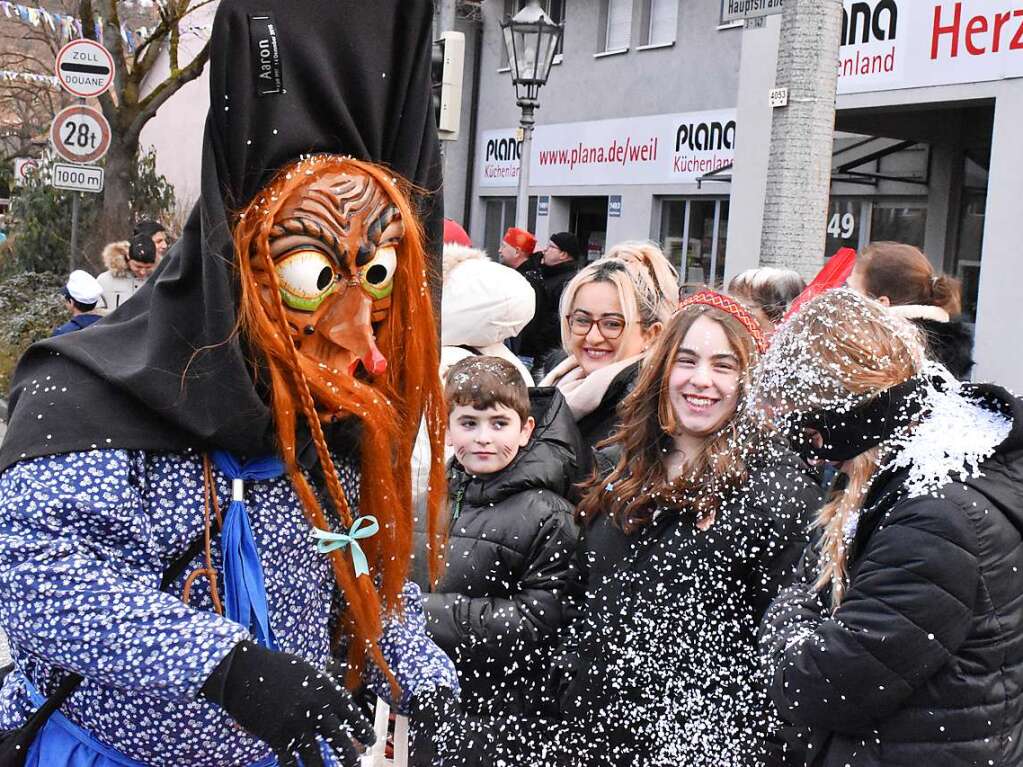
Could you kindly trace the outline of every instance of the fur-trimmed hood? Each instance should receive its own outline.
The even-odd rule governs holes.
[[[514,270],[490,260],[484,251],[453,244],[445,244],[443,250],[442,341],[443,346],[459,346],[486,347],[518,335],[533,316],[536,306],[536,295],[528,281]]]
[[[113,277],[122,278],[130,276],[128,264],[128,257],[130,245],[128,240],[108,243],[104,248],[102,252],[102,260],[104,265]]]

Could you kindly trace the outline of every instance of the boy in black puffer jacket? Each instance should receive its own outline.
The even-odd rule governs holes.
[[[426,596],[425,608],[429,635],[456,661],[465,711],[477,714],[534,713],[538,711],[547,662],[561,627],[566,623],[566,595],[575,582],[574,552],[577,536],[570,503],[563,497],[577,477],[577,458],[582,446],[574,420],[561,394],[552,388],[528,390],[518,371],[508,361],[494,357],[470,357],[456,363],[448,372],[445,393],[450,415],[448,442],[456,452],[449,469],[450,536],[446,570],[433,593]]]

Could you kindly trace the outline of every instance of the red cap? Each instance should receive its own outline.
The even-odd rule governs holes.
[[[467,247],[472,247],[472,242],[469,236],[461,225],[450,219],[444,218],[443,242],[461,245]]]
[[[519,228],[511,227],[505,232],[504,241],[523,252],[531,255],[534,253],[536,245],[536,238],[529,232]]]

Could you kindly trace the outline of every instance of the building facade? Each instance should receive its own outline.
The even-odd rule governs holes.
[[[592,259],[625,238],[659,241],[688,284],[718,283],[758,263],[773,112],[767,96],[774,83],[782,16],[774,15],[753,23],[722,23],[727,0],[542,0],[549,15],[564,23],[564,36],[547,85],[541,90],[530,162],[529,226],[543,246],[551,232],[575,231]],[[1015,237],[1023,198],[1023,146],[1018,137],[1023,118],[1023,3],[1018,0],[844,0],[828,238],[820,261],[842,246],[860,247],[873,240],[891,239],[919,245],[937,267],[963,281],[965,315],[976,322],[976,376],[1023,390],[1023,363],[1013,351],[1023,327],[1015,311],[1023,275]],[[526,0],[458,0],[455,27],[467,35],[459,138],[445,143],[445,210],[494,256],[504,230],[514,223],[519,162],[518,113],[500,23]],[[198,189],[198,154],[207,85],[194,82],[176,96],[172,118],[154,120],[142,142],[156,144],[160,168],[186,197]]]

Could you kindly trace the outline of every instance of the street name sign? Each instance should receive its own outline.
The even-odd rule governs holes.
[[[64,190],[97,193],[102,191],[104,179],[104,169],[98,166],[78,165],[55,163],[51,170],[51,182],[53,187]]]
[[[62,159],[75,163],[87,164],[95,162],[105,155],[109,147],[111,139],[111,128],[102,113],[95,109],[84,105],[74,105],[66,108],[57,114],[51,126],[50,135],[51,144]]]
[[[784,0],[722,0],[721,23],[726,24],[746,19],[762,17],[783,13]]]
[[[114,60],[105,47],[94,41],[86,39],[75,39],[63,46],[56,56],[55,73],[61,86],[70,93],[81,98],[95,97],[105,92],[112,85],[114,74]]]

